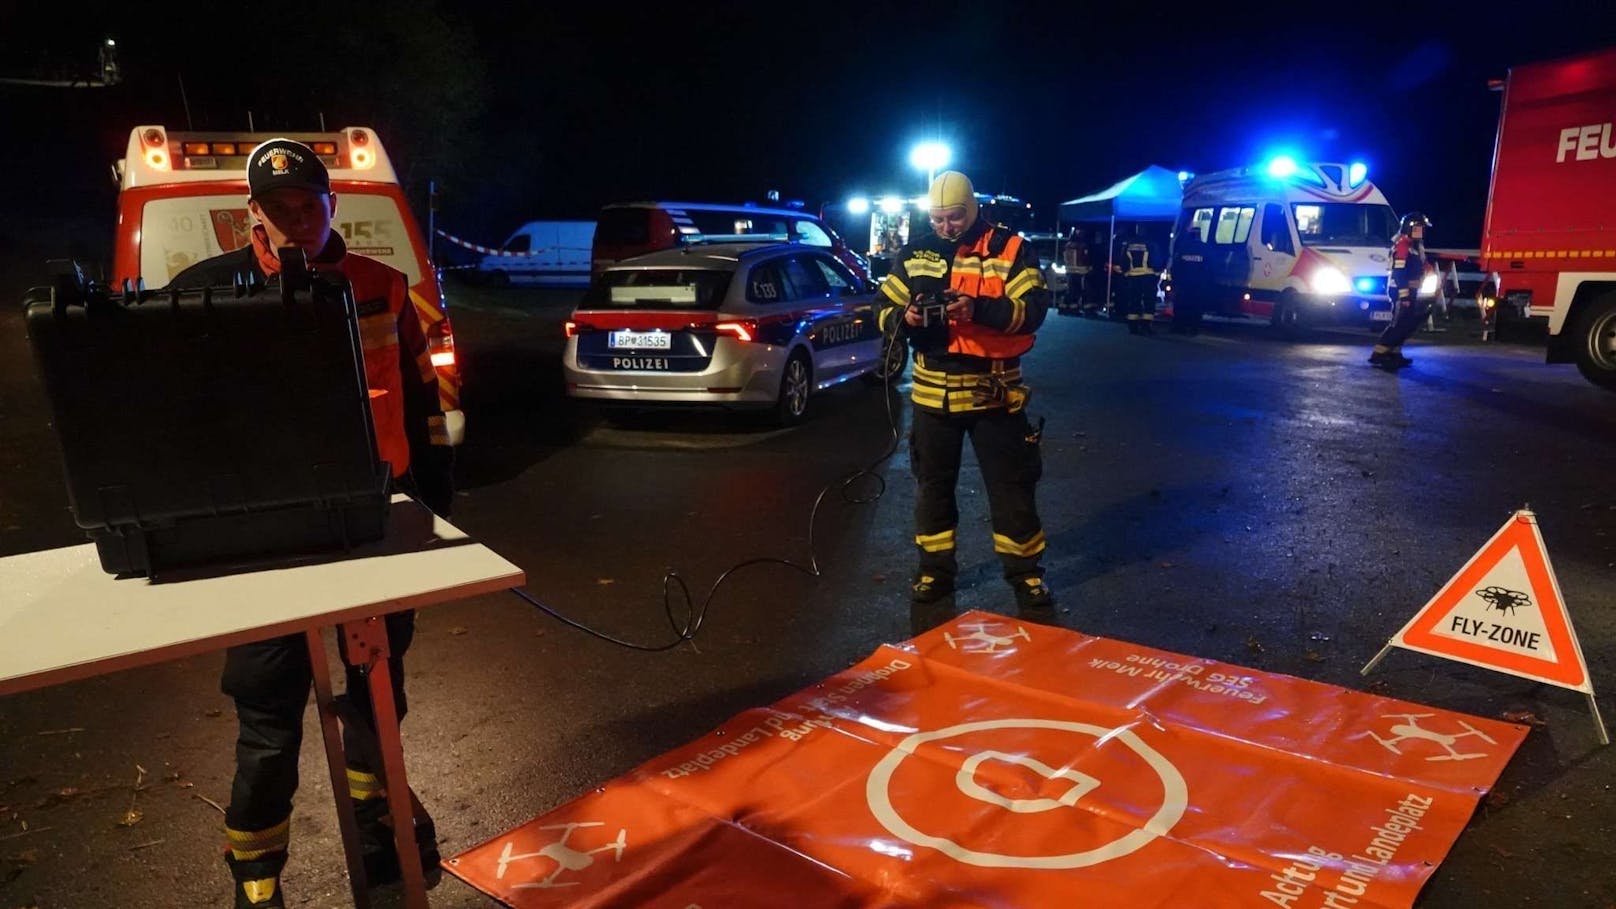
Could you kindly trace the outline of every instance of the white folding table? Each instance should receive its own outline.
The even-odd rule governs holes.
[[[346,770],[323,635],[325,628],[336,628],[353,663],[371,666],[368,678],[391,815],[403,873],[406,907],[421,909],[428,906],[388,666],[389,655],[383,617],[391,613],[524,585],[524,572],[404,495],[393,497],[385,539],[346,552],[209,569],[169,570],[156,578],[117,578],[102,571],[93,544],[0,557],[0,696],[291,634],[303,634],[310,651],[316,697],[355,906],[369,906],[354,814],[347,794]]]

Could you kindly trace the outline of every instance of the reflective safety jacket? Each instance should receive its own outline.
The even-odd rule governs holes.
[[[1142,238],[1136,237],[1121,243],[1116,265],[1125,277],[1137,277],[1157,274],[1160,263],[1153,254],[1150,244]]]
[[[1423,243],[1417,243],[1408,235],[1399,235],[1391,251],[1388,279],[1388,294],[1395,305],[1411,306],[1426,271]]]
[[[425,503],[437,510],[433,495],[448,496],[448,435],[437,394],[437,379],[423,329],[410,299],[406,275],[389,266],[364,256],[348,254],[341,235],[333,231],[324,249],[308,263],[311,272],[336,271],[348,278],[355,300],[379,458],[388,462],[393,478],[411,471],[412,459],[433,462],[430,469],[416,464],[415,479]],[[170,285],[183,288],[229,285],[237,275],[253,275],[266,285],[275,283],[282,268],[262,226],[254,226],[249,246],[193,264],[174,278]]]
[[[914,351],[912,399],[917,407],[943,413],[961,413],[1008,406],[1004,401],[980,401],[976,390],[983,381],[991,379],[1009,386],[1021,386],[1020,357],[1033,347],[1034,334],[1046,318],[1050,297],[1033,251],[1018,235],[979,219],[958,241],[951,243],[932,236],[902,248],[882,284],[876,303],[878,325],[887,337],[905,336]],[[975,298],[971,321],[931,327],[909,327],[903,319],[904,311],[916,297],[938,298],[945,288]]]

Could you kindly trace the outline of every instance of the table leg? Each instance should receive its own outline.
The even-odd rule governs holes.
[[[368,665],[367,677],[374,717],[376,738],[383,762],[382,774],[394,828],[395,845],[400,863],[406,909],[427,909],[428,903],[423,872],[415,834],[413,806],[406,775],[395,699],[391,682],[389,658],[390,654],[384,620],[372,617],[361,623],[349,623],[343,626],[349,648],[349,659]]]
[[[354,905],[358,909],[369,909],[368,884],[364,871],[356,817],[348,791],[345,756],[334,698],[329,664],[320,630],[311,629],[306,632],[318,711]]]

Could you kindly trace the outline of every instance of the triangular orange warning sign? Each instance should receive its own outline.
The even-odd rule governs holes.
[[[1518,510],[1388,644],[1440,656],[1591,694],[1593,694],[1586,665],[1533,513]]]

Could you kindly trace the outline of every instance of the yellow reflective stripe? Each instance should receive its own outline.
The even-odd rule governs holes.
[[[916,534],[914,543],[927,552],[938,552],[947,551],[955,548],[955,529],[950,529],[940,533],[928,535]]]
[[[1006,295],[1012,298],[1020,297],[1028,291],[1041,286],[1041,277],[1037,271],[1029,269],[1024,271],[1015,278],[1006,283]]]
[[[1022,368],[996,368],[990,373],[949,373],[928,369],[917,362],[912,368],[912,380],[916,383],[923,383],[934,387],[961,388],[974,388],[982,379],[991,375],[997,379],[1011,383],[1019,382],[1022,376]]]
[[[928,259],[916,259],[905,262],[905,270],[909,277],[926,277],[941,278],[947,275],[949,268],[949,264],[941,259],[932,260]]]
[[[239,861],[255,860],[270,852],[285,850],[289,844],[290,817],[280,823],[267,829],[256,831],[241,831],[226,827],[227,840],[233,856]]]
[[[897,307],[889,307],[882,310],[878,317],[878,329],[884,334],[891,334],[895,320],[900,311]]]
[[[983,269],[980,263],[976,260],[968,261],[955,261],[953,268],[953,274],[963,276],[981,276],[983,273]]]
[[[1004,260],[985,260],[982,264],[982,274],[986,277],[996,277],[1002,280],[1008,280],[1013,262]]]
[[[943,394],[938,390],[928,390],[918,386],[913,386],[911,394],[912,401],[917,405],[924,406],[939,410],[943,409],[944,403]]]
[[[363,349],[369,351],[398,343],[398,328],[396,316],[388,311],[359,319],[359,327]]]
[[[881,288],[882,294],[895,303],[901,305],[907,305],[910,297],[910,292],[906,284],[893,273],[889,273],[882,283]]]
[[[993,537],[996,552],[1020,557],[1029,557],[1043,552],[1047,544],[1045,533],[1041,530],[1024,543],[1018,543],[1007,536],[995,533]]]
[[[383,797],[385,792],[378,775],[349,768],[346,773],[350,798],[361,800],[366,800]],[[440,423],[442,418],[437,418]]]
[[[450,446],[452,442],[444,417],[440,415],[430,415],[427,420],[429,433],[429,443],[433,445]],[[352,783],[352,771],[350,771],[350,786]]]
[[[278,878],[269,878],[243,881],[241,886],[248,902],[254,905],[261,904],[267,904],[274,898],[278,883]]]
[[[1024,301],[1015,296],[1008,297],[1012,306],[1012,315],[1005,329],[1006,333],[1014,334],[1020,330],[1025,322],[1026,308]]]
[[[423,324],[429,326],[443,320],[446,315],[434,304],[418,292],[412,288],[409,292],[409,296],[417,311],[423,319]]]

